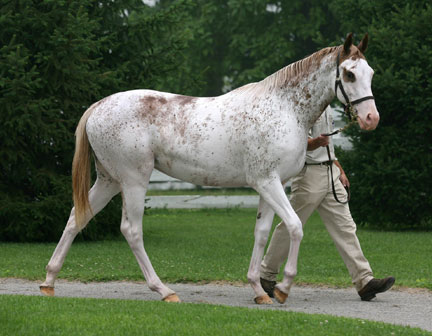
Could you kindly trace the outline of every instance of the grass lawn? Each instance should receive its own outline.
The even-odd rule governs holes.
[[[126,300],[85,299],[32,297],[0,295],[0,335],[43,335],[47,336],[54,335],[163,335],[279,335],[313,336],[330,335],[358,336],[383,335],[431,335],[431,333],[418,329],[356,319],[335,317],[326,315],[312,315],[301,313],[295,313],[200,304],[169,304],[162,302],[147,302]]]
[[[180,210],[150,209],[144,219],[144,244],[158,274],[164,282],[192,282],[222,280],[234,282],[238,281],[245,282],[253,244],[253,234],[256,211],[252,209],[226,209]],[[363,250],[371,265],[376,277],[395,275],[397,286],[416,287],[432,289],[432,264],[429,259],[432,254],[432,232],[379,232],[359,229],[358,234]],[[125,240],[120,238],[114,241],[88,242],[77,242],[73,244],[58,278],[86,281],[130,280],[143,280],[142,274]],[[345,287],[350,286],[351,282],[347,270],[335,248],[318,215],[314,214],[305,227],[305,234],[300,251],[297,283],[322,284]],[[44,280],[46,265],[56,245],[55,243],[38,244],[0,243],[0,277],[15,277],[36,280]]]

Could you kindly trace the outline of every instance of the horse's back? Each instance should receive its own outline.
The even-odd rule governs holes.
[[[241,150],[237,146],[239,139],[230,125],[229,120],[231,111],[221,112],[223,105],[219,97],[209,98],[191,97],[149,90],[135,90],[115,94],[100,101],[92,106],[93,111],[87,123],[87,132],[90,143],[98,159],[112,166],[117,166],[116,171],[120,169],[119,165],[130,165],[129,169],[152,162],[156,168],[172,176],[198,184],[209,185],[242,185],[246,183],[242,167],[243,163]]]

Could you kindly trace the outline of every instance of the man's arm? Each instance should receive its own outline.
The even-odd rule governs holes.
[[[328,145],[329,143],[329,137],[324,135],[321,135],[315,138],[308,138],[307,150],[310,151],[312,151],[320,147],[324,147]]]

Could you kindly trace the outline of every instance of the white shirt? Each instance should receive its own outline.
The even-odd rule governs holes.
[[[332,118],[330,105],[329,105],[315,123],[309,131],[309,138],[315,138],[325,133],[331,133],[334,127],[334,123]],[[329,159],[326,147],[318,147],[317,149],[310,151],[306,151],[306,163],[311,164],[321,163],[329,160]],[[330,137],[329,145],[331,160],[336,160],[334,152],[334,148],[332,140],[332,137]]]

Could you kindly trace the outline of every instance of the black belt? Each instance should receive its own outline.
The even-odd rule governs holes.
[[[323,165],[327,166],[331,166],[333,162],[332,160],[327,160],[329,161],[325,161],[320,163],[307,163],[306,161],[305,165],[312,165],[323,166]]]

